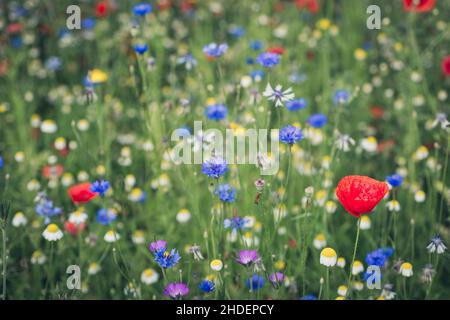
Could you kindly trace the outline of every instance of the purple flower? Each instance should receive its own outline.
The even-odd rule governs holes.
[[[254,263],[260,258],[257,251],[255,250],[241,250],[238,255],[237,262],[245,266],[248,266]]]
[[[205,111],[205,115],[206,115],[208,119],[212,120],[219,121],[223,119],[227,116],[227,111],[228,113],[227,107],[223,104],[214,104],[216,105],[211,105],[206,108]]]
[[[300,110],[306,108],[307,104],[307,102],[304,98],[300,98],[291,101],[287,101],[285,104],[286,108],[290,111],[295,111]]]
[[[280,56],[277,54],[269,52],[262,52],[261,55],[260,53],[256,59],[256,62],[265,67],[270,68],[274,67],[275,65],[279,64],[280,60]]]
[[[205,161],[202,165],[202,173],[203,173],[209,177],[217,179],[225,174],[228,170],[227,163],[223,158],[219,157],[214,157],[210,159]]]
[[[284,281],[284,274],[280,272],[276,272],[269,275],[269,280],[275,288],[278,288],[280,284],[282,284]]]
[[[323,114],[314,114],[310,116],[307,121],[309,125],[310,125],[315,128],[322,128],[327,122],[327,117]]]
[[[284,143],[287,144],[291,145],[304,138],[301,130],[297,127],[290,125],[287,126],[282,128],[279,133],[279,140]]]
[[[214,194],[219,196],[219,199],[223,202],[230,203],[234,202],[236,193],[236,189],[228,184],[220,184],[216,189],[214,193]]]
[[[203,47],[203,52],[209,57],[213,58],[217,58],[221,56],[227,51],[228,47],[228,46],[226,43],[220,44],[219,45],[215,43],[211,43]]]
[[[165,287],[164,291],[164,295],[171,297],[173,299],[181,299],[181,297],[186,295],[189,293],[189,289],[187,285],[183,283],[179,282],[181,283],[170,283]]]
[[[150,251],[154,253],[155,252],[158,250],[163,249],[165,249],[167,245],[167,242],[164,240],[157,240],[154,242],[150,243],[149,247]]]

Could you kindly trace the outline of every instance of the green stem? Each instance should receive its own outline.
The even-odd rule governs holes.
[[[5,300],[6,300],[6,295],[7,289],[6,285],[7,277],[7,265],[6,246],[6,228],[2,228],[2,268],[3,266],[2,275],[3,280],[2,291],[2,299]]]
[[[356,237],[354,245],[353,255],[351,265],[350,263],[350,268],[349,273],[347,287],[350,294],[351,283],[352,279],[352,270],[353,266],[356,256],[357,249],[359,240],[360,229],[360,225],[361,217],[359,217],[357,223],[357,230]]]

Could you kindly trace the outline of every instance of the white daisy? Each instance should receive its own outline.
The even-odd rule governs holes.
[[[141,281],[145,284],[150,285],[157,282],[159,278],[159,274],[153,269],[152,268],[148,268],[143,271],[141,275]]]
[[[69,218],[69,222],[73,223],[77,225],[84,223],[85,223],[86,219],[87,221],[88,215],[84,212],[85,211],[81,208],[76,211],[70,214]]]
[[[120,239],[120,235],[116,232],[112,231],[114,230],[109,230],[106,234],[105,233],[104,240],[109,243],[112,243]]]
[[[43,264],[46,262],[47,258],[42,251],[38,250],[37,250],[33,252],[31,259],[31,263],[34,264],[42,265]]]
[[[332,267],[336,265],[337,261],[337,255],[335,250],[331,248],[327,247],[322,250],[320,254],[320,264],[321,264],[327,267]]]
[[[62,232],[56,224],[49,224],[42,234],[45,239],[49,241],[56,241],[60,240],[63,236],[63,234]]]
[[[14,216],[12,220],[12,225],[15,227],[25,226],[26,225],[28,220],[22,212],[17,212]]]
[[[98,264],[94,262],[90,264],[88,270],[88,274],[90,275],[94,275],[98,273],[101,269],[100,265],[98,265]]]
[[[189,221],[191,217],[191,213],[186,209],[182,209],[177,213],[176,218],[176,220],[180,223],[185,223]]]

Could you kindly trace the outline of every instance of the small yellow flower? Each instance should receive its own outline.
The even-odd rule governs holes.
[[[284,269],[286,265],[286,264],[283,260],[279,260],[275,262],[274,267],[278,270],[284,270]]]
[[[318,19],[316,26],[318,29],[325,30],[329,29],[331,26],[331,21],[329,19],[323,18],[319,20]]]
[[[359,48],[355,50],[354,55],[354,56],[356,60],[361,61],[365,60],[367,56],[367,52],[363,49]]]
[[[94,69],[88,72],[88,81],[94,84],[98,84],[106,82],[108,79],[108,74],[103,71],[99,69]]]

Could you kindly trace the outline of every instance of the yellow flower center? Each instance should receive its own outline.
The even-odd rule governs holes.
[[[57,225],[55,224],[50,224],[49,226],[48,224],[47,231],[51,233],[55,233],[58,232],[59,229]]]
[[[407,262],[406,262],[402,264],[401,267],[402,269],[411,270],[412,268],[412,264]]]
[[[334,249],[330,248],[324,248],[321,253],[322,256],[329,258],[335,257],[336,255],[336,251]]]
[[[146,269],[144,272],[145,276],[149,277],[153,276],[154,272],[152,269]]]

